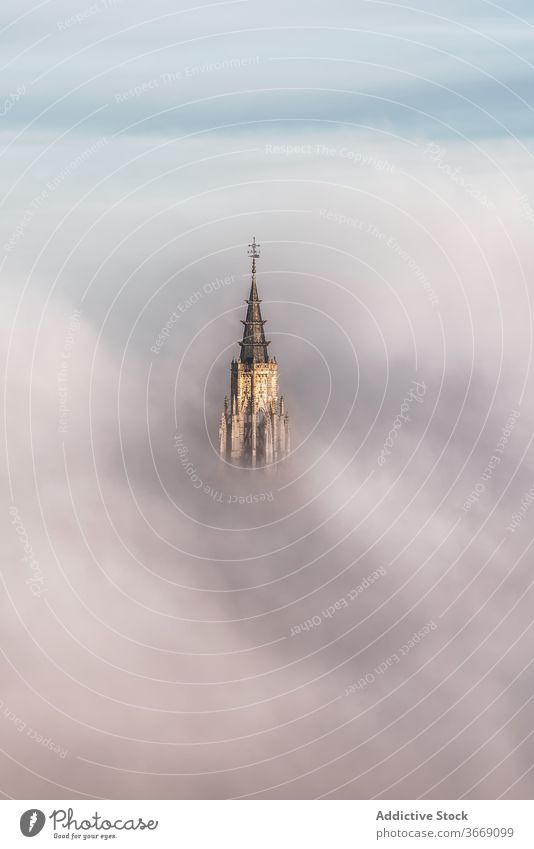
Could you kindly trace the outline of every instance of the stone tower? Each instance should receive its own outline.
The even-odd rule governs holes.
[[[278,366],[276,358],[270,359],[268,352],[269,341],[265,339],[264,326],[267,322],[262,319],[261,302],[258,296],[256,280],[256,260],[260,257],[259,247],[254,238],[249,248],[249,255],[252,259],[252,278],[246,318],[243,322],[244,328],[240,358],[231,362],[231,393],[230,400],[226,397],[219,430],[220,453],[223,458],[253,467],[272,464],[290,452],[290,437],[289,418],[285,410],[284,398],[278,396]]]

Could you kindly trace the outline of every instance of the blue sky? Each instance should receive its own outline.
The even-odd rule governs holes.
[[[66,125],[104,104],[109,106],[90,126],[111,129],[151,115],[148,132],[165,132],[177,125],[183,129],[221,113],[240,123],[270,114],[269,99],[261,90],[276,89],[279,115],[359,120],[399,130],[441,135],[457,132],[487,136],[529,132],[525,103],[532,107],[529,85],[532,14],[524,3],[507,3],[505,8],[490,3],[447,4],[446,14],[441,3],[406,4],[371,2],[316,4],[235,2],[194,6],[182,12],[160,1],[150,16],[145,3],[122,4],[118,1],[109,7],[101,0],[93,4],[43,3],[13,22],[9,2],[2,10],[6,23],[2,85],[6,96],[19,85],[27,86],[27,95],[4,123],[5,133],[47,110],[34,126],[37,131]],[[183,79],[135,100],[113,115],[114,96],[167,72],[182,72]],[[182,110],[175,120],[156,116],[159,110],[170,109],[190,100],[235,92],[242,94],[192,110]],[[186,76],[188,70],[227,60],[243,60],[257,56],[258,66]],[[352,97],[332,94],[325,89],[354,91]],[[477,107],[490,113],[485,119]],[[449,131],[440,122],[452,125]]]

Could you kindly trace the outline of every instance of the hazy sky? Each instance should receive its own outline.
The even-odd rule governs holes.
[[[534,227],[532,9],[528,2],[269,2],[246,0],[183,7],[167,2],[8,2],[0,10],[1,63],[0,126],[3,410],[0,663],[0,793],[13,798],[311,798],[532,798],[532,516],[534,500],[531,307]],[[276,471],[228,469],[217,457],[217,429],[249,285],[248,244],[254,235],[263,244],[257,284],[291,419],[294,452]],[[176,309],[181,316],[161,346],[156,340]]]

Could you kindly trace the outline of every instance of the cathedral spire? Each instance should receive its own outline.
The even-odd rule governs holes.
[[[259,257],[259,246],[254,239],[249,248],[249,254],[252,259],[252,280],[246,318],[243,322],[244,330],[240,360],[233,359],[231,365],[231,398],[225,401],[219,424],[219,448],[221,457],[226,461],[240,463],[252,468],[272,465],[290,454],[290,425],[284,402],[278,391],[278,364],[275,357],[270,360],[267,352],[269,343],[265,338],[264,327],[256,283],[256,262]]]
[[[256,281],[256,261],[260,255],[260,247],[253,236],[253,243],[249,245],[249,255],[252,259],[252,276],[250,294],[246,302],[248,306],[246,320],[241,322],[244,326],[243,339],[240,343],[241,349],[241,363],[269,363],[269,358],[267,348],[270,342],[265,340],[264,326],[267,322],[262,319],[261,308],[261,301],[258,296]]]

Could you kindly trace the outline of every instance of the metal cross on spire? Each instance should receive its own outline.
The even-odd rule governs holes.
[[[256,243],[255,236],[253,238],[253,243],[249,245],[248,255],[252,258],[252,275],[255,276],[256,272],[256,261],[260,256],[260,245]]]
[[[260,244],[256,243],[255,236],[253,238],[253,243],[249,245],[249,256],[255,259],[260,257]]]

